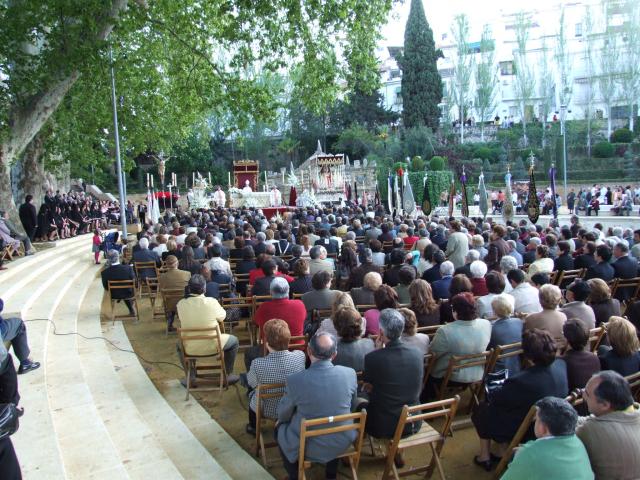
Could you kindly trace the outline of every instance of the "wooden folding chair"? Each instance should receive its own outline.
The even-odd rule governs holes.
[[[520,342],[516,342],[514,343],[496,346],[493,350],[493,353],[488,362],[486,373],[492,373],[495,369],[496,365],[498,361],[516,356],[520,356],[523,354],[522,343]]]
[[[221,333],[217,324],[216,327],[188,329],[178,328],[178,340],[183,356],[186,379],[186,395],[185,400],[188,400],[191,387],[191,377],[192,372],[195,379],[214,383],[214,386],[208,387],[198,387],[198,391],[219,391],[220,399],[223,391],[226,389],[226,372],[224,366],[223,352],[221,340]],[[198,341],[201,344],[215,345],[216,352],[204,355],[189,354],[189,349],[198,345]],[[206,364],[198,364],[202,361],[206,361]]]
[[[270,467],[266,453],[266,449],[277,447],[277,441],[267,442],[264,441],[263,422],[270,421],[275,423],[276,419],[265,417],[262,410],[265,400],[278,400],[284,396],[286,383],[274,383],[272,384],[262,384],[257,386],[256,391],[256,451],[255,455],[261,457],[264,467]]]
[[[240,321],[245,321],[245,326],[249,336],[249,345],[240,345],[240,348],[247,348],[255,344],[254,339],[254,330],[252,323],[252,317],[253,301],[252,297],[240,296],[235,297],[221,298],[221,306],[227,311],[238,308],[242,311],[246,311],[248,315],[242,315]],[[228,322],[226,317],[223,326],[226,332],[227,328],[231,334],[233,331],[233,322]]]
[[[306,335],[300,335],[298,336],[291,336],[289,342],[288,346],[288,350],[291,351],[300,350],[306,353],[308,345],[309,337]]]
[[[566,401],[576,408],[584,404],[584,400],[583,396],[584,392],[584,389],[574,389],[565,399]]]
[[[124,301],[126,300],[131,301],[135,313],[134,317],[137,323],[139,320],[139,312],[137,303],[137,299],[135,291],[135,284],[134,280],[108,280],[108,289],[110,296],[112,326],[114,325],[116,319],[127,319],[132,318],[130,314],[124,315],[116,315],[115,312],[116,304],[120,301]],[[127,292],[131,292],[125,296],[127,297],[119,298],[114,298],[113,294],[120,291],[124,293]]]
[[[298,461],[298,478],[301,480],[306,480],[305,470],[310,468],[312,462],[306,459],[305,454],[306,443],[307,439],[324,435],[331,435],[336,433],[345,432],[353,430],[357,431],[357,437],[353,446],[349,448],[346,452],[335,458],[340,459],[344,458],[348,459],[353,480],[357,480],[357,471],[360,459],[366,420],[366,409],[360,412],[320,418],[302,420],[300,430],[300,441]]]
[[[236,291],[246,296],[247,291],[249,284],[249,273],[245,274],[234,274],[235,283],[236,287]]]
[[[135,273],[138,283],[139,288],[138,293],[139,297],[147,296],[151,295],[151,291],[148,289],[148,285],[144,279],[150,276],[143,277],[143,273],[147,273],[148,271],[153,270],[154,274],[149,277],[154,278],[157,280],[159,278],[159,274],[157,266],[155,262],[151,261],[147,262],[134,262],[134,267]]]
[[[356,305],[355,307],[358,312],[362,315],[368,310],[377,308],[376,305]]]
[[[558,276],[556,280],[556,285],[563,289],[575,280],[579,278],[583,278],[586,273],[586,267],[581,269],[567,270],[562,271]]]
[[[640,277],[635,277],[628,279],[615,279],[616,281],[614,285],[611,289],[611,297],[616,298],[616,294],[626,291],[629,293],[629,302],[639,298],[640,292]]]
[[[292,295],[292,299],[294,299],[301,300],[303,295],[305,294],[301,293],[295,293]]]
[[[393,249],[393,241],[386,241],[382,242],[382,250],[384,253],[388,253],[392,251]]]
[[[149,295],[150,303],[151,303],[152,319],[159,315],[162,315],[163,311],[156,311],[156,306],[159,295],[159,282],[158,278],[153,278],[147,277],[145,280],[148,289],[150,293]]]
[[[387,450],[386,465],[381,479],[385,480],[391,476],[396,480],[404,476],[426,472],[425,478],[429,478],[437,467],[440,479],[445,480],[444,471],[440,460],[440,456],[446,437],[452,434],[451,427],[461,398],[457,395],[453,398],[414,406],[404,406],[397,425],[394,436],[390,441]],[[395,465],[394,460],[397,453],[409,448],[421,445],[428,445],[431,451],[431,459],[429,463],[419,466],[411,466],[405,471],[399,472]],[[420,430],[415,434],[402,438],[406,424],[412,424],[417,423],[421,425]],[[428,422],[443,418],[443,423],[439,430],[434,427]]]
[[[502,458],[496,468],[493,479],[497,480],[501,477],[512,457],[514,449],[519,445],[525,437],[529,429],[535,420],[535,417],[537,409],[534,404],[530,409],[508,446]]]
[[[160,293],[163,303],[163,307],[166,323],[165,334],[168,335],[168,324],[171,314],[175,315],[174,316],[174,321],[178,317],[177,308],[177,304],[180,300],[184,298],[185,294],[184,289],[180,288],[176,289],[160,289]]]
[[[449,363],[446,372],[440,385],[436,386],[437,396],[437,400],[443,400],[448,390],[457,391],[462,393],[468,389],[471,393],[471,397],[469,405],[469,412],[479,404],[485,378],[487,374],[487,369],[489,360],[493,354],[493,349],[479,353],[475,353],[463,355],[454,355],[450,357]],[[466,368],[472,367],[483,367],[483,373],[482,378],[477,381],[466,383],[453,382],[452,378],[455,373]]]
[[[625,377],[630,386],[632,394],[634,398],[637,402],[640,402],[640,372]]]
[[[0,254],[0,261],[8,260],[11,261],[13,260],[13,256],[15,252],[14,246],[10,245],[6,245],[2,250]]]
[[[311,318],[311,322],[315,324],[321,322],[323,319],[331,317],[332,311],[331,309],[313,309],[312,312]]]
[[[592,352],[596,352],[606,332],[605,328],[603,326],[589,330],[589,334],[590,350]]]
[[[366,242],[366,237],[364,236],[356,236],[355,239],[355,243],[358,244],[362,244]]]
[[[219,297],[222,298],[225,296],[229,296],[231,294],[232,290],[230,282],[225,284],[220,284],[218,285],[219,291]]]
[[[430,326],[418,327],[416,329],[416,333],[422,333],[428,335],[428,336],[431,342],[432,341],[441,325],[434,325]]]

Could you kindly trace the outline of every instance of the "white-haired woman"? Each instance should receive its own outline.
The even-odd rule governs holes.
[[[472,262],[470,266],[471,280],[473,287],[472,293],[476,296],[483,296],[489,294],[486,284],[485,276],[489,267],[481,260],[477,260]]]

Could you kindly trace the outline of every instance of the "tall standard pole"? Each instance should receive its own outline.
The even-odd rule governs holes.
[[[119,135],[115,82],[113,55],[112,54],[112,48],[109,46],[110,73],[111,77],[111,87],[114,125],[114,136],[116,152],[116,158],[120,204],[120,215],[122,231],[122,236],[123,242],[126,242],[127,237],[126,214],[126,199],[125,188],[123,180],[122,166],[121,161]]]
[[[567,109],[567,105],[561,105],[561,126],[563,141],[563,188],[565,200],[567,195],[567,161],[566,138],[566,131],[565,120]]]

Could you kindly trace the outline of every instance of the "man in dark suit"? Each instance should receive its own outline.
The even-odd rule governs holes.
[[[363,286],[363,281],[366,274],[370,272],[376,272],[382,274],[383,270],[381,267],[373,264],[373,254],[371,249],[365,248],[363,251],[363,263],[359,266],[352,270],[349,280],[348,289],[358,288]]]
[[[399,270],[404,266],[405,250],[397,248],[391,251],[390,255],[389,255],[391,263],[391,268],[385,271],[383,278],[385,284],[387,284],[392,287],[395,287],[399,282]]]
[[[320,232],[320,237],[315,243],[316,246],[323,246],[326,250],[328,254],[338,254],[338,248],[339,250],[338,242],[329,238],[329,234],[328,230],[322,229]]]
[[[37,228],[37,214],[35,206],[32,203],[33,195],[26,195],[25,202],[19,208],[19,216],[24,229],[26,234],[32,242]]]
[[[585,277],[586,280],[593,278],[599,278],[607,282],[613,279],[615,275],[614,269],[609,262],[612,255],[610,248],[606,245],[599,245],[596,249],[595,256],[596,264],[588,268]]]
[[[433,282],[432,285],[433,296],[435,300],[444,299],[448,299],[450,295],[449,291],[453,276],[454,271],[452,262],[446,261],[439,265],[439,267],[441,278]]]
[[[570,246],[568,242],[564,241],[560,241],[558,244],[559,254],[554,260],[554,270],[561,271],[570,270],[574,270],[574,260],[570,252]]]
[[[264,274],[264,277],[258,278],[252,288],[252,295],[257,295],[261,296],[270,294],[270,286],[271,282],[275,277],[278,271],[278,267],[276,262],[272,259],[268,259],[263,262],[261,266],[262,270]]]
[[[371,352],[365,356],[363,377],[366,387],[370,392],[369,404],[367,408],[366,432],[374,438],[392,438],[394,434],[402,409],[405,404],[410,406],[418,404],[421,390],[424,366],[422,353],[417,349],[402,342],[401,337],[404,326],[404,319],[401,313],[393,309],[386,309],[381,312],[380,319],[380,339],[385,347]],[[415,433],[412,429],[418,430],[421,425],[419,421],[414,424],[408,424],[404,433],[408,434]]]
[[[442,225],[438,225],[435,235],[432,235],[431,239],[432,243],[435,243],[440,249],[444,251],[446,250],[448,241],[445,235],[445,227]]]
[[[103,288],[108,291],[108,281],[113,280],[133,280],[135,279],[133,268],[129,265],[122,265],[119,261],[119,253],[115,250],[109,250],[107,253],[107,259],[110,266],[101,272],[101,276]],[[136,315],[133,309],[132,302],[127,299],[133,297],[136,293],[130,289],[128,290],[117,290],[112,294],[112,298],[117,299],[124,299],[126,305],[131,315]]]
[[[440,270],[440,266],[446,259],[444,251],[439,250],[434,253],[433,258],[434,266],[423,272],[422,279],[431,284],[441,278]]]
[[[533,263],[536,259],[536,250],[539,245],[541,245],[541,241],[539,237],[532,237],[529,241],[527,245],[525,253],[523,255],[523,264],[529,264]]]
[[[615,245],[613,250],[613,254],[616,260],[612,265],[615,273],[615,277],[621,279],[630,279],[638,276],[638,261],[629,256],[629,247],[624,243],[620,242]],[[621,288],[616,291],[616,298],[621,301],[627,301],[633,293],[633,288],[630,288]]]
[[[355,371],[350,368],[331,364],[337,353],[337,340],[331,335],[324,332],[314,335],[311,339],[307,350],[311,361],[310,368],[288,376],[286,380],[286,392],[278,404],[278,419],[276,437],[285,469],[290,479],[298,479],[298,462],[304,460],[299,458],[300,428],[303,419],[309,419],[336,416],[350,413],[356,407],[357,393],[357,380]],[[336,458],[347,450],[355,440],[356,432],[352,430],[319,437],[308,438],[306,442],[305,459],[313,462],[326,464],[325,478],[336,479],[338,462]],[[422,363],[419,371],[406,373],[415,376],[416,381],[421,380]],[[415,351],[422,361],[422,357],[417,349]]]
[[[258,232],[256,235],[256,242],[254,245],[254,251],[256,256],[261,255],[259,254],[265,253],[267,245],[265,242],[266,238],[266,235],[262,232]]]
[[[133,252],[132,260],[134,264],[138,262],[154,262],[158,268],[161,266],[161,260],[158,254],[154,251],[149,249],[149,240],[145,237],[141,237],[138,243],[139,249]],[[148,268],[140,270],[141,281],[147,278],[155,278],[156,274],[155,269]]]

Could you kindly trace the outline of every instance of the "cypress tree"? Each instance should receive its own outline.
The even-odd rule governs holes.
[[[436,51],[432,31],[426,19],[422,0],[412,0],[410,11],[405,30],[404,45],[404,53],[397,59],[403,73],[401,86],[403,102],[403,120],[405,128],[409,128],[421,125],[426,125],[435,131],[439,125],[440,110],[438,106],[442,99],[443,90],[441,77],[437,70],[436,62],[442,55],[441,50]]]

